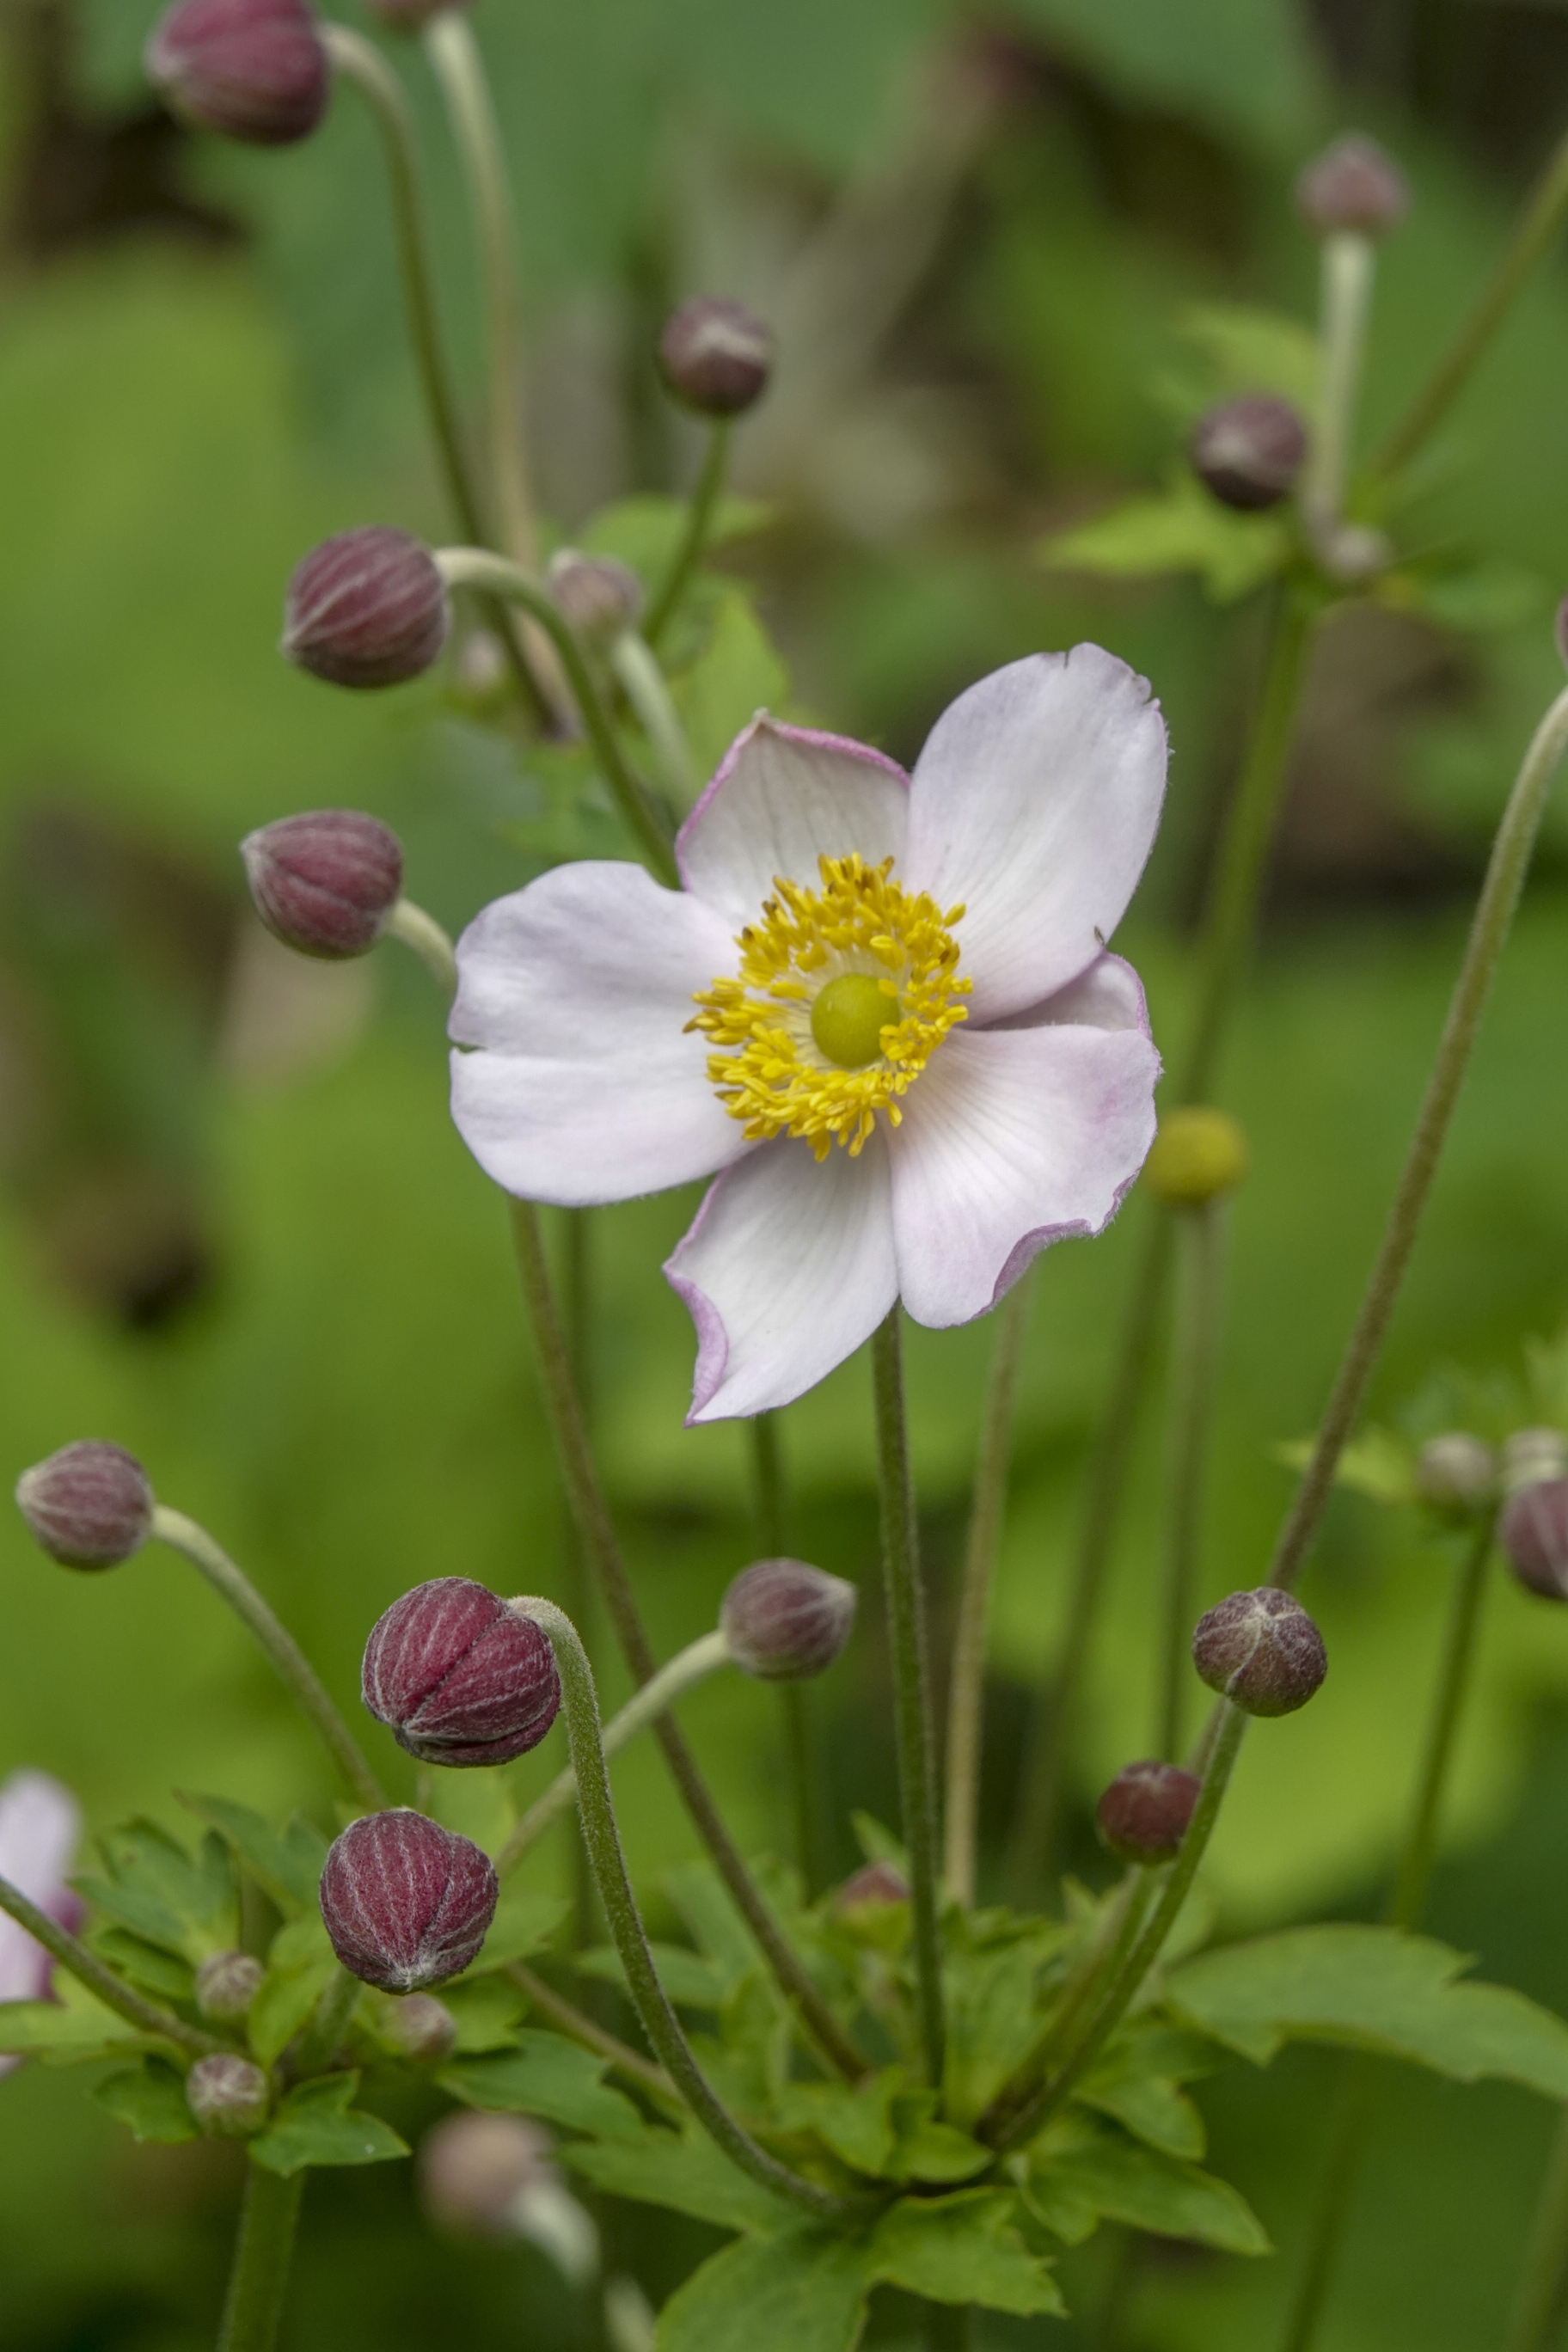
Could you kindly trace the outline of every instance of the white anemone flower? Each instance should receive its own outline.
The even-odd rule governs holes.
[[[898,1301],[923,1326],[960,1325],[989,1310],[1051,1241],[1099,1234],[1113,1215],[1152,1142],[1157,1060],[1138,976],[1106,947],[1144,866],[1159,819],[1166,765],[1165,728],[1145,681],[1100,647],[1017,660],[971,687],[939,718],[910,776],[869,747],[760,717],[739,736],[679,835],[679,892],[627,863],[565,864],[483,910],[461,939],[453,1019],[453,1117],[480,1166],[512,1194],[571,1207],[610,1202],[717,1175],[665,1272],[693,1314],[699,1345],[691,1421],[755,1414],[799,1397],[867,1339]]]
[[[80,1836],[80,1811],[71,1792],[49,1775],[35,1769],[20,1769],[0,1785],[0,1874],[61,1926],[73,1929],[81,1916],[81,1901],[64,1881]],[[53,1963],[50,1955],[8,1915],[0,1912],[0,2001],[42,2000],[49,1990]],[[0,2073],[9,2072],[20,2061],[0,2056]]]

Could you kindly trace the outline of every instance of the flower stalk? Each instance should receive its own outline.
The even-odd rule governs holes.
[[[458,975],[455,953],[451,938],[435,918],[409,899],[399,897],[386,920],[384,935],[397,938],[417,956],[439,989],[449,999],[457,993]]]
[[[680,806],[689,806],[697,797],[699,783],[687,738],[662,670],[645,635],[628,628],[613,640],[608,657],[610,667],[643,729],[657,761],[667,793]]]
[[[532,2006],[563,2033],[605,2058],[609,2065],[668,2111],[682,2118],[686,2110],[668,2076],[558,1992],[521,1960],[506,1963],[503,1970]]]
[[[222,2051],[226,2045],[136,1992],[72,1934],[61,1927],[7,1879],[0,1876],[0,1910],[5,1911],[96,1998],[140,2032],[158,2037],[194,2058]]]
[[[689,503],[684,528],[668,569],[649,606],[641,634],[648,646],[655,649],[679,608],[711,535],[726,475],[731,421],[728,416],[717,416],[710,423],[701,467]]]
[[[238,2231],[218,2338],[218,2352],[274,2352],[284,2305],[306,2175],[303,2170],[285,2178],[258,2164],[253,2158],[248,2164]]]
[[[1170,1391],[1170,1459],[1163,1571],[1164,1624],[1157,1754],[1173,1761],[1182,1754],[1184,1703],[1189,1687],[1205,1472],[1212,1420],[1222,1313],[1227,1209],[1222,1196],[1176,1213],[1177,1298]]]
[[[1375,239],[1361,228],[1335,229],[1324,238],[1321,256],[1320,347],[1321,373],[1319,420],[1310,445],[1302,498],[1304,518],[1331,568],[1334,537],[1342,521],[1350,465],[1355,402],[1360,382],[1376,264]]]
[[[817,1883],[818,1843],[816,1761],[812,1742],[807,1693],[802,1681],[786,1679],[778,1685],[794,1814],[796,1859],[802,1885],[808,1901]],[[784,1475],[778,1413],[763,1412],[748,1422],[760,1559],[779,1559],[786,1548]]]

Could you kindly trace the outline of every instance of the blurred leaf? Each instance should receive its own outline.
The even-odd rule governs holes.
[[[505,1977],[471,1975],[442,1986],[439,1998],[457,2023],[456,2052],[466,2054],[477,2054],[513,2047],[518,2039],[515,2030],[528,2005],[526,1996]]]
[[[139,2067],[109,2076],[93,2086],[92,2096],[120,2120],[128,2125],[138,2141],[175,2145],[202,2136],[186,2099],[184,2076],[164,2060],[148,2057]]]
[[[508,1892],[501,1896],[480,1952],[467,1975],[479,1976],[510,1960],[526,1958],[547,1944],[571,1911],[571,1898],[530,1890]],[[443,1990],[444,2000],[451,1987]]]
[[[853,2352],[865,2321],[867,2285],[859,2246],[841,2237],[794,2230],[771,2239],[742,2238],[705,2262],[676,2292],[660,2313],[656,2337],[657,2352],[738,2352],[746,2346],[788,2347],[788,2352]]]
[[[670,569],[686,527],[689,508],[685,499],[645,492],[602,509],[584,526],[580,543],[587,552],[616,557],[637,574],[649,594],[657,592]],[[720,501],[711,522],[708,544],[716,548],[755,534],[771,524],[775,510],[755,499],[725,497]]]
[[[0,2003],[0,2053],[47,2054],[65,2063],[162,2046],[95,2001],[79,1987],[68,1991],[62,1981],[60,1999],[47,2001],[12,2001]]]
[[[787,668],[766,632],[750,597],[739,587],[726,586],[716,602],[705,644],[698,657],[671,681],[672,697],[688,735],[697,776],[705,780],[715,772],[731,741],[763,709],[778,714],[787,708],[792,689]]]
[[[1178,108],[1254,146],[1295,145],[1311,131],[1317,114],[1318,77],[1299,10],[1288,0],[1011,0],[1016,15],[1056,37],[1118,91],[1142,101]]]
[[[1016,2228],[1017,2203],[1013,2192],[976,2189],[942,2199],[902,2199],[881,2217],[871,2237],[866,2258],[868,2277],[940,2302],[977,2305],[1022,2315],[1047,2313],[1065,2316],[1066,2306],[1046,2264],[1029,2253]]]
[[[1215,303],[1185,305],[1175,316],[1176,333],[1197,351],[1205,363],[1203,383],[1190,385],[1167,378],[1174,415],[1189,423],[1215,402],[1240,394],[1268,393],[1285,400],[1309,425],[1317,415],[1321,395],[1321,364],[1317,338],[1310,328],[1289,314],[1242,305]]]
[[[1173,2032],[1152,2020],[1140,2021],[1132,2032],[1118,2040],[1074,2094],[1078,2100],[1111,2116],[1133,2136],[1163,2153],[1187,2161],[1202,2159],[1205,2142],[1204,2124],[1197,2108],[1180,2088],[1182,2081],[1214,2071],[1215,2061],[1213,2045],[1190,2035]]]
[[[891,2157],[895,2138],[889,2104],[904,2084],[902,2068],[884,2068],[869,2081],[852,2086],[841,2082],[786,2083],[775,2102],[778,2118],[786,2129],[813,2131],[826,2147],[853,2168],[874,2177],[883,2173]]]
[[[1191,475],[1181,475],[1162,496],[1135,499],[1084,524],[1040,542],[1037,552],[1048,569],[1123,578],[1155,577],[1185,572],[1197,572],[1215,602],[1229,603],[1247,593],[1280,569],[1290,551],[1288,526],[1274,515],[1243,515],[1221,505]]]
[[[1415,562],[1389,573],[1378,583],[1378,600],[1394,609],[1415,611],[1442,627],[1467,634],[1483,635],[1513,631],[1542,614],[1551,604],[1551,592],[1541,573],[1502,558],[1483,558],[1467,563],[1431,568]]]
[[[684,1947],[656,1942],[650,1947],[661,1983],[671,2001],[680,2006],[716,2011],[722,2006],[730,1979],[725,1972],[710,1960]],[[624,1988],[626,1979],[619,1956],[613,1947],[598,1947],[573,1955],[573,1965],[582,1973]]]
[[[248,2143],[251,2159],[285,2177],[309,2167],[353,2167],[384,2161],[409,2154],[407,2145],[393,2128],[376,2116],[352,2109],[350,2103],[359,2084],[358,2073],[335,2074],[300,2084],[285,2095],[267,2130]]]
[[[581,2131],[600,2134],[613,2139],[643,2132],[638,2112],[626,2097],[605,2084],[605,2060],[556,2033],[524,2028],[518,2036],[518,2047],[499,2055],[474,2058],[444,2068],[437,2078],[443,2087],[468,2105],[489,2110],[521,2112]]]
[[[694,2126],[682,2133],[644,2126],[620,2138],[567,2144],[560,2152],[563,2159],[607,2192],[666,2207],[731,2230],[773,2231],[787,2225],[795,2211],[738,2170],[703,2132]]]
[[[757,1968],[757,1954],[752,1939],[716,1868],[706,1858],[685,1864],[665,1874],[664,1885],[682,1921],[710,1967],[712,1977],[727,1992]],[[787,1906],[775,1902],[775,1909],[782,1914]],[[763,1890],[771,1897],[774,1891],[769,1886]],[[673,1948],[664,1948],[666,1958]]]
[[[1068,2244],[1080,2242],[1103,2217],[1168,2237],[1189,2239],[1234,2253],[1260,2254],[1271,2251],[1266,2233],[1240,2194],[1228,2183],[1081,2116],[1069,2115],[1049,2126],[1030,2150],[1027,2197],[1039,2220]]]
[[[1335,1468],[1335,1481],[1382,1505],[1411,1504],[1418,1498],[1415,1481],[1415,1452],[1408,1440],[1373,1424],[1344,1446]],[[1273,1449],[1275,1458],[1296,1472],[1305,1471],[1311,1458],[1316,1440],[1284,1441]]]
[[[316,1910],[321,1873],[329,1843],[308,1822],[297,1814],[279,1835],[259,1813],[224,1798],[182,1793],[181,1801],[214,1826],[260,1887],[289,1918]]]
[[[893,2100],[890,2112],[895,2132],[895,2147],[887,2170],[892,2179],[934,2181],[955,2181],[969,2179],[994,2161],[993,2152],[951,2125],[935,2120],[936,2092],[928,2089],[900,2092]]]
[[[251,2051],[260,2064],[270,2067],[306,2022],[339,1966],[318,1911],[289,1923],[276,1935],[268,1956],[268,1971],[247,2014],[247,2026]]]
[[[90,1948],[119,1974],[163,2000],[187,2003],[194,1998],[195,1972],[189,1962],[120,1927],[96,1929],[89,1937]]]

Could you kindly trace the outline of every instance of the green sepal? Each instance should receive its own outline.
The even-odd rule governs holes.
[[[606,2061],[559,2034],[524,2028],[516,2036],[517,2046],[497,2054],[478,2056],[445,2066],[437,2078],[443,2088],[468,2105],[485,2109],[522,2113],[610,2140],[639,2137],[645,2129],[632,2103],[604,2083]]]
[[[1138,2142],[1115,2127],[1078,2111],[1058,2119],[1029,2149],[1026,2177],[1027,2203],[1035,2217],[1068,2245],[1082,2242],[1104,2218],[1171,2238],[1189,2240],[1237,2254],[1260,2254],[1271,2251],[1266,2233],[1244,2199],[1229,2183]]]
[[[249,2143],[251,2159],[285,2177],[309,2167],[353,2167],[388,2160],[409,2153],[406,2142],[380,2117],[353,2109],[351,2103],[361,2079],[357,2072],[329,2074],[300,2084],[284,2096],[267,2129]]]
[[[95,2085],[90,2095],[111,2114],[128,2126],[138,2141],[174,2145],[200,2137],[200,2129],[187,2102],[184,2076],[164,2060],[149,2056],[140,2066],[109,2076]]]
[[[321,1874],[329,1843],[304,1817],[295,1814],[280,1833],[253,1810],[220,1797],[180,1792],[181,1801],[216,1830],[236,1858],[288,1920],[316,1908]]]
[[[660,2313],[656,2340],[659,2352],[854,2352],[865,2325],[868,2287],[861,2247],[853,2241],[822,2231],[792,2230],[773,2238],[742,2237],[703,2263],[672,2295]]]
[[[975,2304],[1019,2315],[1065,2315],[1066,2305],[1047,2264],[1029,2251],[1017,2229],[1018,2201],[1012,2190],[974,2189],[940,2199],[903,2199],[883,2214],[871,2235],[865,2257],[868,2280],[893,2284],[931,2300],[959,2305]]]

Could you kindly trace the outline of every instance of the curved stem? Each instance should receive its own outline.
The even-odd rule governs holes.
[[[614,1755],[686,1693],[731,1660],[728,1643],[722,1631],[714,1631],[688,1645],[652,1676],[603,1728],[603,1745],[606,1757]],[[572,1808],[577,1794],[574,1771],[568,1766],[520,1819],[495,1860],[498,1876],[506,1876],[559,1815]]]
[[[400,898],[390,910],[383,935],[398,939],[418,957],[438,986],[449,999],[456,994],[458,973],[452,939],[432,916],[405,898]]]
[[[1568,741],[1567,690],[1552,703],[1531,739],[1500,824],[1441,1039],[1380,1249],[1306,1469],[1279,1538],[1267,1580],[1288,1591],[1300,1572],[1326,1502],[1341,1453],[1360,1410],[1412,1251],[1500,955],[1509,934],[1552,779]]]
[[[610,666],[640,723],[656,757],[667,793],[680,805],[689,807],[697,797],[698,786],[690,749],[662,671],[645,637],[627,630],[615,640],[609,654]]]
[[[1177,1213],[1178,1292],[1172,1363],[1170,1465],[1164,1570],[1164,1638],[1157,1755],[1174,1760],[1182,1750],[1182,1720],[1191,1680],[1191,1657],[1205,1470],[1211,1423],[1221,1317],[1226,1216],[1226,1202],[1217,1199]]]
[[[871,1339],[884,1584],[894,1691],[896,1743],[903,1830],[909,1853],[918,2014],[926,2079],[941,2088],[945,2042],[937,1880],[937,1802],[923,1600],[904,1408],[899,1305],[895,1305]]]
[[[974,1901],[984,1715],[984,1688],[990,1591],[1005,1508],[1016,1399],[1033,1279],[1027,1272],[1016,1284],[999,1309],[981,1433],[953,1644],[947,1722],[943,1874],[949,1895],[967,1909]]]
[[[179,1512],[159,1504],[153,1511],[151,1534],[185,1558],[206,1580],[249,1628],[317,1730],[363,1811],[377,1811],[386,1808],[388,1799],[310,1664],[246,1575],[197,1523]]]
[[[195,2058],[222,2051],[228,2045],[192,2026],[132,1990],[79,1940],[55,1922],[6,1878],[0,1876],[0,1907],[103,2004],[141,2032],[159,2037]]]
[[[1507,2343],[1507,2352],[1549,2352],[1568,2296],[1568,2109],[1565,2105],[1555,2136],[1522,2269]]]
[[[650,2045],[695,2116],[730,2160],[765,2189],[821,2220],[846,2221],[856,2217],[863,2208],[813,2184],[772,2158],[752,2139],[719,2100],[703,2074],[657,1974],[622,1852],[602,1743],[595,1691],[589,1662],[569,1618],[548,1600],[524,1596],[509,1605],[538,1624],[549,1639],[560,1670],[568,1735],[583,1822],[601,1899],[634,2004]]]
[[[1337,231],[1325,237],[1322,247],[1320,340],[1321,390],[1318,422],[1309,450],[1302,495],[1302,509],[1310,529],[1327,541],[1342,520],[1350,462],[1355,400],[1359,385],[1376,262],[1374,239],[1362,231]]]
[[[574,633],[542,585],[518,565],[480,547],[438,550],[435,560],[448,585],[479,588],[523,607],[545,631],[558,653],[588,736],[626,823],[642,845],[649,867],[659,880],[674,885],[678,878],[670,841],[670,830],[627,762]]]
[[[668,2075],[563,1997],[521,1960],[504,1964],[502,1971],[526,1996],[530,2003],[567,2036],[605,2058],[609,2065],[668,2110],[684,2117],[685,2107]]]
[[[252,2160],[247,2165],[240,2221],[218,2339],[218,2352],[272,2352],[281,2319],[306,2174],[303,2170],[284,2178]]]
[[[649,647],[655,648],[679,605],[707,543],[724,482],[731,429],[729,418],[712,420],[700,474],[689,504],[686,525],[668,571],[650,604],[641,633]]]

